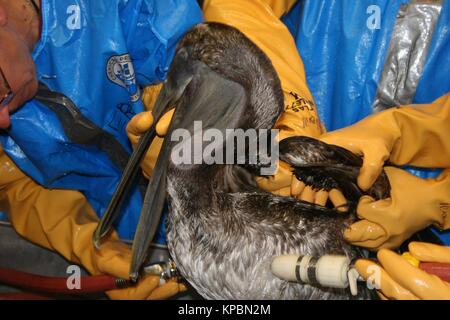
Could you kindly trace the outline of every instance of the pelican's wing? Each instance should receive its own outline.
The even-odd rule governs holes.
[[[385,198],[389,196],[390,192],[390,187],[388,179],[383,171],[372,187],[366,192],[362,191],[357,184],[357,178],[363,161],[360,157],[341,147],[327,144],[323,142],[309,137],[301,136],[286,138],[280,142],[280,159],[288,163],[294,168],[294,172],[297,178],[306,184],[318,189],[323,189],[328,190],[336,188],[342,191],[347,199],[351,202],[356,203],[363,194],[368,194],[377,199]]]

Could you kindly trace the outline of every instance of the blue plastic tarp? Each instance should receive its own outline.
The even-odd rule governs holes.
[[[410,1],[400,0],[301,0],[282,19],[294,37],[305,67],[308,85],[314,97],[320,117],[329,132],[352,124],[372,113],[372,107],[389,46],[391,34],[395,24],[400,5]],[[440,16],[434,32],[432,41],[413,103],[430,103],[444,94],[450,92],[450,1],[444,1]],[[374,12],[367,9],[374,5],[378,6],[380,13],[380,28],[368,28],[368,21]],[[410,171],[421,177],[434,177],[442,170],[419,170],[415,169]],[[450,245],[450,232],[437,233],[446,243]]]

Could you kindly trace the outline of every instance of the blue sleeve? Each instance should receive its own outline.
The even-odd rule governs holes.
[[[126,5],[121,9],[121,16],[123,28],[126,34],[129,52],[131,56],[136,73],[137,79],[139,85],[146,85],[164,80],[173,57],[178,42],[185,33],[194,25],[201,22],[203,19],[201,10],[196,0],[140,0],[136,1],[128,1]]]

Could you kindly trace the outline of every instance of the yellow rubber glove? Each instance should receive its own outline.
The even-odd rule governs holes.
[[[294,6],[297,1],[298,0],[261,0],[266,3],[270,6],[270,7],[273,13],[279,18],[281,17],[288,12]]]
[[[277,195],[286,196],[292,196],[300,200],[324,206],[326,205],[328,198],[338,210],[343,212],[347,211],[347,206],[346,208],[347,201],[342,192],[336,189],[333,189],[329,192],[322,190],[315,191],[310,186],[306,186],[303,182],[298,180],[292,173],[291,167],[287,164],[281,161],[279,163],[278,172],[275,176],[266,178],[267,177],[258,177],[257,180],[259,186],[263,189],[271,192]]]
[[[378,283],[380,298],[385,299],[410,300],[422,299],[445,300],[450,300],[450,283],[442,280],[436,276],[427,273],[412,265],[402,257],[393,252],[386,249],[381,249],[377,256],[382,268],[377,264],[372,261],[366,260],[358,260],[355,265],[356,268],[362,277],[366,280],[370,279],[374,284]],[[450,247],[440,246],[432,244],[417,242],[411,242],[409,245],[410,254],[422,262],[433,262],[450,263]]]
[[[306,82],[306,78],[303,63],[298,53],[294,39],[284,24],[278,18],[291,8],[295,1],[247,0],[206,0],[203,6],[205,21],[220,22],[236,27],[257,45],[270,59],[280,79],[285,101],[285,110],[276,123],[275,128],[280,130],[279,140],[294,136],[302,135],[306,136],[317,137],[325,132],[317,113],[317,109]],[[255,180],[261,188],[278,195],[291,195],[303,200],[324,205],[329,197],[336,207],[346,204],[346,200],[340,191],[334,190],[329,194],[325,191],[316,191],[297,180],[293,175],[290,166],[280,161],[277,173],[270,177],[259,177]],[[345,207],[340,209],[345,211]]]
[[[450,216],[447,212],[450,204],[450,170],[446,170],[436,179],[421,179],[401,169],[390,167],[384,167],[391,185],[391,198],[375,201],[367,196],[362,197],[357,208],[358,218],[364,219],[351,225],[344,233],[345,239],[355,245],[366,247],[371,249],[388,248],[394,248],[399,246],[414,233],[423,229],[432,224],[436,225],[442,229],[450,228]]]
[[[37,184],[18,169],[0,148],[0,211],[6,212],[16,231],[25,238],[39,245],[59,253],[70,261],[83,266],[91,275],[107,274],[128,280],[128,273],[131,260],[131,251],[129,246],[119,241],[117,234],[113,232],[109,239],[102,246],[100,250],[96,250],[93,245],[92,238],[95,229],[98,223],[98,217],[82,194],[76,191],[64,190],[48,190]],[[107,294],[114,299],[142,299],[167,297],[185,289],[182,284],[175,289],[172,281],[159,288],[159,276],[146,276],[134,287],[111,291]]]
[[[316,137],[323,133],[323,127],[318,116],[316,107],[311,94],[307,85],[303,63],[298,53],[294,39],[286,27],[280,20],[266,1],[250,0],[205,0],[203,8],[206,21],[225,23],[238,29],[256,44],[270,59],[280,79],[285,101],[285,109],[275,127],[280,129],[280,140],[296,135],[304,135]],[[267,1],[273,5],[274,1]]]
[[[364,157],[363,165],[358,180],[358,185],[366,191],[374,182],[382,170],[382,166],[386,160],[398,165],[408,164],[420,167],[436,168],[450,168],[450,109],[450,94],[447,94],[430,104],[414,105],[390,109],[368,117],[349,127],[326,134],[321,139],[330,144],[338,145]]]

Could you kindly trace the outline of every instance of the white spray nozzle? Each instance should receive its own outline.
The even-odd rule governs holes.
[[[318,284],[324,287],[339,288],[347,288],[350,284],[350,290],[353,295],[357,295],[357,289],[356,282],[359,275],[356,270],[350,267],[351,260],[346,256],[332,255],[325,255],[317,259],[307,255],[303,256],[297,255],[284,255],[275,258],[272,263],[271,268],[274,275],[281,279],[293,282],[312,284]]]

